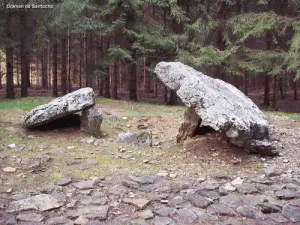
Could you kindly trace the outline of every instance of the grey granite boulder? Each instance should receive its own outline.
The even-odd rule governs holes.
[[[90,107],[94,105],[95,103],[94,93],[92,88],[83,88],[76,91],[70,93],[64,96],[57,98],[46,104],[39,106],[32,110],[26,115],[25,120],[25,126],[29,128],[33,128],[52,121],[83,110]]]
[[[204,129],[211,128],[215,131],[222,133],[226,136],[229,142],[239,147],[244,147],[248,151],[271,155],[276,154],[273,144],[269,139],[269,128],[268,123],[264,115],[254,103],[240,91],[232,85],[221,80],[212,78],[180,62],[159,62],[155,68],[155,72],[161,80],[167,87],[176,92],[188,109],[185,115],[186,121],[182,124],[177,137],[178,142],[184,141],[187,137],[192,136],[197,134],[197,129]],[[264,141],[264,146],[256,140]]]

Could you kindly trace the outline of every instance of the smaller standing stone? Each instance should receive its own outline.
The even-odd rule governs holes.
[[[90,108],[83,110],[81,117],[81,119],[80,130],[93,136],[97,137],[101,137],[101,133],[100,128],[103,120],[102,111],[99,110],[94,107],[93,107],[91,108]]]

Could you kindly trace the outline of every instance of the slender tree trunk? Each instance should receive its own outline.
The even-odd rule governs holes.
[[[283,83],[284,78],[282,77],[280,77],[279,80],[279,84],[278,84],[280,92],[281,98],[283,101],[285,97],[283,87],[284,86]],[[286,76],[285,74],[284,76]]]
[[[273,80],[273,89],[272,104],[272,108],[275,109],[276,109],[277,105],[277,77],[274,77]]]
[[[270,78],[267,74],[264,79],[264,105],[266,106],[270,106]]]
[[[128,81],[129,87],[129,99],[132,101],[138,101],[137,92],[137,84],[136,86],[137,80],[137,66],[135,62],[132,62],[129,66],[129,83]]]
[[[99,42],[100,40],[100,47],[98,49],[99,59],[98,57],[97,61],[99,64],[100,60],[102,60],[103,56],[103,37],[100,37]],[[103,79],[102,74],[99,74],[99,78],[98,91],[99,96],[102,96],[103,94]]]
[[[80,49],[79,64],[79,87],[82,88],[82,66],[84,59],[83,61],[84,56],[83,51],[84,48],[83,43],[83,39],[81,34],[80,36]]]
[[[149,93],[150,89],[150,79],[149,74],[147,70],[147,60],[145,56],[143,58],[143,69],[144,75],[143,90],[144,94],[145,94]]]
[[[68,27],[68,93],[72,92],[72,86],[71,71],[71,37],[70,32]]]
[[[297,87],[297,81],[294,81],[293,83],[293,87],[294,93],[293,94],[294,100],[298,100]]]
[[[67,94],[67,41],[66,37],[62,37],[61,40],[61,73],[61,90],[63,93],[63,95]]]
[[[55,36],[52,40],[53,44],[53,48],[52,52],[53,56],[52,74],[53,72],[52,78],[52,82],[53,90],[52,94],[55,98],[56,97],[58,96],[57,73],[57,69],[58,63],[57,56],[58,46],[56,37]]]
[[[26,30],[27,24],[27,16],[26,12],[22,12],[20,15],[20,30],[21,28],[20,35],[20,45],[21,65],[21,97],[27,97],[28,95],[28,89],[30,81],[30,77],[29,76],[30,72],[30,68],[28,68],[28,52],[27,47],[28,49],[27,43],[28,45],[26,38],[27,40],[27,28]]]
[[[6,48],[6,97],[10,99],[14,99],[15,98],[14,89],[13,68],[13,55],[12,38],[12,15],[10,14],[8,14],[6,18],[6,31],[7,43],[8,41]]]
[[[51,68],[50,70],[51,66],[51,41],[49,40],[47,44],[47,66],[48,70],[47,68],[48,84],[48,89],[51,89]]]
[[[245,70],[244,73],[244,93],[247,97],[248,95],[248,83],[249,85],[248,78],[248,71]]]
[[[48,64],[47,52],[48,52],[47,48],[42,50],[42,54],[40,55],[42,55],[41,59],[42,67],[41,65],[42,69],[42,87],[43,89],[47,89],[48,87],[48,73],[47,69],[48,71],[47,65],[48,67],[47,62]]]
[[[0,54],[0,89],[4,88],[3,87],[2,82],[2,75],[3,77],[2,68],[2,63],[1,65],[2,61],[2,58]]]
[[[109,66],[106,66],[105,70],[106,74],[103,75],[103,96],[106,98],[110,98],[110,86],[109,75],[110,71]],[[107,52],[110,46],[110,40],[108,36],[106,41],[107,43],[107,48],[106,46],[105,51],[103,47],[103,51],[102,55],[107,55]]]
[[[16,56],[17,60],[16,62],[17,76],[17,87],[20,87],[20,67],[19,63],[20,65],[19,59],[20,57],[18,53]]]

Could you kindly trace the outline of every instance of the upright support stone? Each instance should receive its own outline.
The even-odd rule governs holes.
[[[93,107],[91,108],[90,108],[83,110],[81,118],[80,130],[83,132],[87,133],[95,137],[101,137],[101,132],[100,128],[103,120],[102,111],[99,110],[94,107]]]
[[[196,132],[199,127],[200,118],[199,117],[196,113],[194,108],[186,108],[184,114],[184,120],[181,125],[178,131],[176,138],[177,143],[180,143],[187,139],[189,137],[193,137],[196,133]]]

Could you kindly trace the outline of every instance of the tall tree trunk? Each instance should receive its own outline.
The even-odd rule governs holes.
[[[27,97],[28,95],[28,89],[30,81],[30,74],[29,61],[28,43],[27,38],[28,40],[27,33],[27,14],[26,12],[22,12],[20,15],[20,45],[21,65],[21,97]]]
[[[79,56],[80,54],[79,59],[79,87],[82,88],[82,67],[83,67],[82,65],[84,61],[83,58],[84,60],[84,56],[83,52],[84,48],[83,38],[81,34],[80,36],[80,51]]]
[[[132,62],[129,66],[129,80],[128,85],[129,83],[129,99],[132,101],[138,101],[137,92],[137,66],[135,62]]]
[[[10,13],[6,15],[6,36],[7,40],[6,53],[6,97],[10,99],[14,99],[15,98],[14,89],[13,69],[13,56],[12,37],[12,16]]]
[[[248,95],[248,83],[249,85],[248,78],[248,71],[245,70],[244,73],[244,81],[243,79],[244,83],[244,93],[247,97]]]
[[[19,61],[20,57],[18,53],[16,56],[17,61],[16,59],[16,63],[17,75],[17,87],[20,87],[20,67],[19,63],[20,65]]]
[[[105,70],[105,74],[103,76],[103,96],[106,98],[110,98],[110,88],[109,73],[110,73],[109,68],[111,67],[107,66],[106,66]],[[110,40],[108,36],[106,39],[106,41],[107,45],[105,49],[103,48],[102,56],[103,54],[103,56],[108,54],[108,50],[110,46]]]
[[[285,73],[284,77],[280,77],[279,80],[279,84],[278,84],[280,92],[281,98],[283,101],[285,97],[283,87],[284,89],[283,80],[284,82],[284,78],[286,75]]]
[[[147,70],[147,60],[145,56],[143,58],[143,71],[144,75],[143,90],[144,94],[145,94],[149,93],[150,89],[150,79],[149,74]]]
[[[42,50],[42,57],[41,61],[42,65],[41,68],[42,66],[42,87],[43,89],[47,89],[48,87],[48,64],[47,66],[48,62],[47,53],[48,52],[47,48]]]
[[[100,44],[98,50],[99,58],[97,58],[97,63],[101,62],[99,61],[102,60],[103,56],[103,39],[105,38],[101,37],[99,39],[100,43],[98,44]],[[99,74],[99,78],[98,91],[98,95],[101,96],[103,95],[103,79],[102,74]]]
[[[293,89],[294,93],[293,94],[294,100],[298,100],[297,87],[297,81],[294,81],[293,84]]]
[[[273,80],[273,89],[272,104],[272,108],[275,109],[276,109],[277,105],[277,77],[274,77]]]
[[[3,87],[2,82],[2,75],[3,77],[2,68],[2,63],[1,65],[2,61],[2,58],[0,54],[0,89],[4,88]]]
[[[48,78],[48,89],[51,89],[51,68],[50,70],[51,66],[51,43],[50,39],[47,43],[47,69],[48,67],[47,71],[48,75],[47,74]]]
[[[56,37],[55,36],[52,40],[53,43],[51,44],[53,45],[52,48],[53,59],[52,72],[53,73],[52,78],[52,82],[53,90],[52,94],[55,98],[56,97],[58,96],[57,73],[57,67],[58,61],[57,57],[58,45]]]
[[[71,37],[70,32],[68,27],[68,91],[69,93],[72,92],[72,86],[71,71]]]
[[[270,106],[270,77],[267,75],[265,75],[264,82],[264,105],[266,106]]]
[[[168,101],[168,88],[166,86],[165,87],[163,83],[164,89],[164,102],[167,103]]]
[[[61,40],[61,73],[61,90],[63,93],[63,95],[67,94],[67,41],[66,37],[62,37]]]

